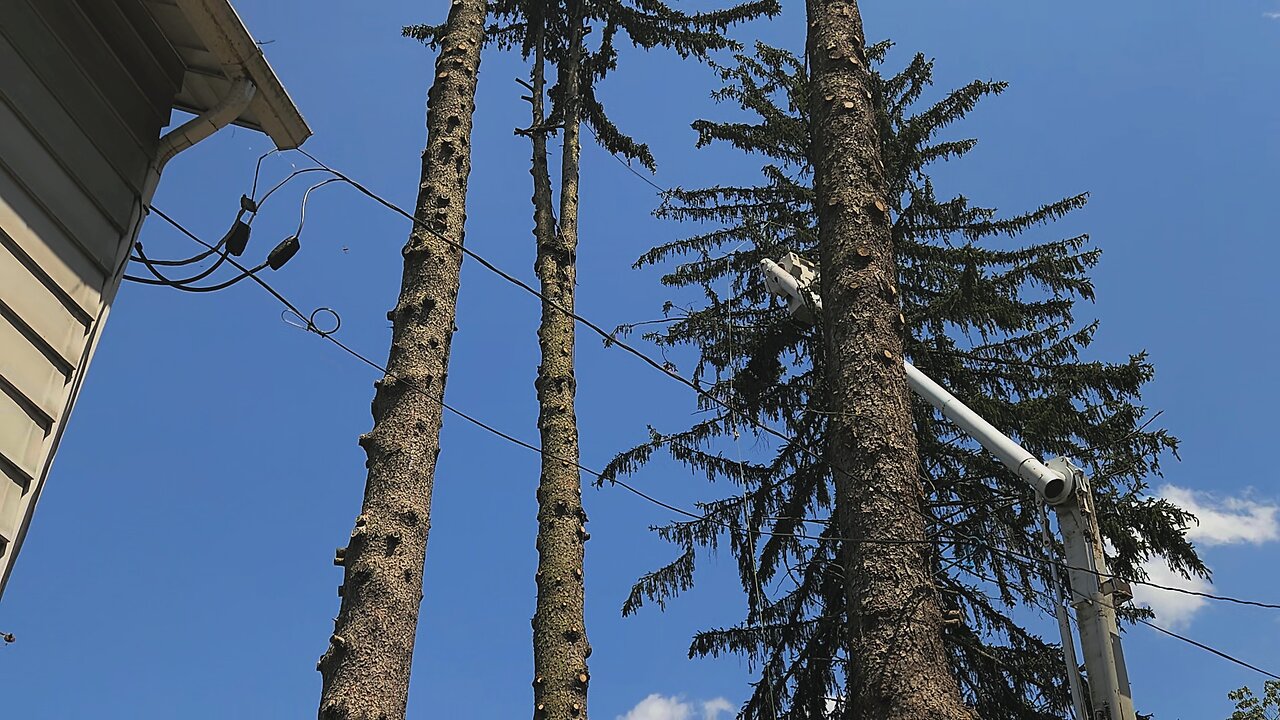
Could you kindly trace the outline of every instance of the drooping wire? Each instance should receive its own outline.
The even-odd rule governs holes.
[[[341,327],[341,317],[330,308],[322,307],[305,316],[300,308],[257,274],[262,268],[250,268],[229,257],[228,262],[284,306],[283,318],[290,325],[316,334],[363,363],[402,383],[413,391],[442,406],[445,410],[486,431],[509,442],[554,460],[575,465],[581,471],[598,479],[604,478],[601,472],[550,453],[534,444],[526,442],[453,407],[415,383],[392,373],[385,367],[334,337],[334,333]],[[611,483],[647,501],[696,521],[706,521],[732,529],[732,525],[707,513],[700,514],[660,500],[621,480],[611,479]],[[825,540],[847,542],[897,545],[908,544],[927,544],[950,541],[935,539],[858,538],[821,538],[803,533],[777,533],[757,531],[763,535],[791,538],[801,540]],[[159,217],[190,239],[206,247],[213,246],[153,205],[151,209]],[[321,313],[332,317],[333,328],[321,328],[316,319]]]
[[[378,203],[404,217],[434,236],[462,252],[496,275],[544,301],[550,306],[568,315],[615,346],[635,356],[663,374],[691,388],[701,396],[744,418],[755,427],[787,442],[820,462],[827,462],[820,454],[789,436],[765,424],[662,364],[585,318],[564,308],[552,299],[544,298],[538,290],[500,269],[481,256],[444,236],[433,228],[344,174],[326,165],[305,150],[298,150],[321,167],[295,171],[294,175],[312,171],[327,171]],[[1119,578],[1133,584],[1210,599],[1272,609],[1280,609],[1280,604],[1254,601],[1184,589],[1130,578]],[[253,272],[233,260],[228,261],[282,302],[288,304],[286,300]],[[959,539],[981,545],[991,552],[1009,557],[1029,557],[1012,551],[996,548],[970,535]],[[215,247],[199,238],[153,206],[153,210],[166,221],[207,248]],[[848,538],[846,542],[879,542],[899,544],[919,542],[914,540],[865,539]],[[907,502],[906,507],[934,522],[938,519]],[[672,508],[668,508],[694,519],[708,519],[707,516]],[[608,481],[630,491],[636,491],[613,476]],[[1087,572],[1095,572],[1087,568],[1076,568],[1060,562],[1059,567]],[[598,479],[606,479],[599,473],[579,467]],[[849,474],[842,469],[831,465],[832,471]],[[806,535],[795,535],[799,538],[815,539]]]
[[[421,229],[480,264],[485,269],[539,299],[548,306],[570,317],[605,340],[607,345],[615,346],[672,379],[692,389],[701,397],[741,417],[754,427],[765,433],[787,442],[804,454],[829,467],[833,472],[852,477],[849,472],[828,462],[821,454],[794,438],[772,427],[685,377],[604,329],[593,321],[565,308],[553,299],[545,297],[534,287],[508,273],[460,243],[445,236],[434,228],[342,172],[327,165],[303,148],[297,151],[365,196],[408,220]],[[1195,591],[1112,575],[1129,583],[1217,600],[1273,609],[1280,609],[1280,604],[1252,601]],[[1010,554],[1016,551],[1002,550],[971,536],[961,536],[961,539],[981,545],[994,553]],[[937,517],[924,512],[908,501],[902,505],[930,522],[937,522]],[[1090,569],[1073,567],[1060,562],[1059,567],[1087,572],[1096,572]],[[888,499],[902,504],[902,499],[884,495]],[[621,484],[615,477],[608,477],[607,482]],[[868,542],[868,540],[849,539],[850,542]],[[910,543],[915,541],[899,540],[896,543]],[[700,519],[705,516],[687,513]],[[947,524],[952,530],[956,529],[955,524]]]
[[[1268,671],[1206,644],[1164,628],[1143,618],[1132,618],[1133,621],[1198,648],[1226,660],[1274,679],[1280,680],[1280,675]],[[1035,564],[1063,567],[1061,563],[1045,558],[1033,558],[1026,555],[1025,567],[1046,583],[1050,580]],[[987,580],[991,580],[966,568],[965,572]],[[1114,611],[1118,609],[1113,605],[1109,607]]]
[[[193,258],[193,263],[217,251],[219,256],[216,262],[195,275],[179,279],[172,279],[167,277],[156,267],[163,264],[173,265],[184,264],[177,261],[158,261],[148,258],[145,253],[142,243],[135,243],[134,250],[136,254],[129,259],[142,263],[155,279],[138,278],[126,276],[131,281],[149,284],[159,284],[179,286],[185,286],[203,279],[210,275],[222,266],[227,259],[229,254],[223,247],[225,241],[221,241],[213,250],[208,250]]]
[[[1280,680],[1280,675],[1271,672],[1258,667],[1224,652],[1185,636],[1179,634],[1141,618],[1135,618],[1136,622],[1151,628],[1157,631],[1215,655],[1228,661],[1259,673],[1275,680]]]
[[[311,193],[316,190],[326,185],[337,182],[343,182],[343,179],[334,177],[327,179],[309,187],[304,193],[300,205],[299,221],[294,236],[299,237],[302,232],[306,217],[306,212]]]

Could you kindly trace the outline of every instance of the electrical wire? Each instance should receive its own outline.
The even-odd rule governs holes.
[[[407,219],[433,236],[477,262],[487,270],[541,300],[548,306],[570,317],[604,339],[608,345],[617,346],[663,374],[692,389],[700,396],[739,416],[755,427],[790,444],[811,457],[830,466],[832,471],[852,477],[850,473],[827,462],[823,456],[797,440],[752,416],[650,357],[628,343],[617,338],[592,321],[566,308],[520,279],[508,273],[460,243],[449,238],[344,173],[327,165],[304,149],[296,150],[320,167],[294,171],[289,178],[305,172],[326,171],[384,207]],[[1260,602],[1189,590],[1126,578],[1118,578],[1130,583],[1215,600],[1280,610],[1280,604]],[[234,261],[230,262],[301,317],[301,312],[253,272]],[[208,248],[213,246],[198,237],[152,206],[159,216],[188,236]],[[891,542],[895,544],[913,544],[915,540],[863,539],[846,538],[844,542]],[[921,515],[931,522],[938,522],[936,517],[907,502],[904,506]],[[986,547],[992,552],[1009,556],[1012,551]],[[600,473],[579,467],[599,480],[606,480]],[[710,519],[687,511],[678,511],[684,515],[698,519]],[[634,490],[615,478],[607,478],[609,482]],[[959,538],[985,546],[983,541],[970,537]],[[1064,568],[1090,572],[1096,571],[1059,564]],[[814,539],[810,535],[784,535],[801,539]],[[280,188],[287,178],[270,191]],[[520,440],[522,446],[534,448]],[[564,462],[570,461],[560,458],[551,458]]]
[[[297,176],[309,173],[320,172],[331,172],[326,168],[320,167],[297,169],[295,170],[268,190],[261,199],[255,201],[259,210],[275,192],[281,189]],[[250,225],[256,217],[256,213],[254,217],[250,219]]]
[[[572,464],[588,474],[600,478],[600,473],[580,464],[551,454],[537,446],[519,439],[449,405],[444,400],[391,373],[385,368],[333,336],[341,324],[340,316],[330,308],[319,308],[306,316],[290,301],[256,274],[266,265],[248,268],[233,260],[228,260],[242,272],[240,278],[250,278],[286,307],[286,311],[305,323],[305,329],[318,335],[367,365],[403,382],[410,388],[437,403],[444,409],[500,438],[549,458]],[[1031,563],[1050,563],[1069,569],[1084,570],[1102,577],[1103,573],[1083,568],[1077,568],[1058,562],[993,547],[971,536],[960,538],[931,538],[917,541],[913,539],[829,538],[759,531],[762,535],[789,537],[799,539],[824,540],[846,542],[897,544],[937,543],[962,544],[966,541],[972,542],[991,552],[1021,559]],[[1265,670],[1208,645],[1171,631],[1140,618],[1134,619],[1141,624],[1246,668],[1278,680],[1280,676]],[[707,520],[732,528],[729,524],[706,515],[699,515],[659,500],[623,482],[614,480],[613,483],[650,502],[672,511],[700,520]],[[1280,605],[1242,600],[1144,582],[1138,584],[1215,599],[1263,607],[1280,608]],[[204,241],[158,209],[151,207],[159,216],[191,239],[209,248],[215,247]],[[316,316],[325,311],[335,318],[334,329],[324,331],[316,324]],[[1036,571],[1043,580],[1043,575]]]
[[[155,278],[155,280],[125,276],[129,280],[151,284],[178,285],[188,285],[203,279],[213,273],[223,265],[229,254],[225,250],[219,254],[217,261],[196,275],[176,280],[164,276],[156,266],[164,264],[173,265],[184,264],[179,261],[158,261],[148,258],[145,253],[141,242],[135,244],[136,255],[130,257],[131,260],[141,262]],[[204,258],[222,248],[223,243],[221,241],[213,250],[209,250],[195,257],[194,262]]]
[[[309,187],[304,193],[301,202],[298,226],[294,234],[295,238],[300,236],[305,222],[308,203],[311,193],[319,188],[332,183],[344,181],[340,178],[329,178]]]
[[[655,505],[697,521],[708,521],[730,529],[732,525],[706,514],[699,514],[658,499],[621,480],[603,477],[602,473],[582,464],[552,454],[536,445],[520,439],[456,408],[410,381],[397,376],[375,361],[339,340],[333,335],[341,325],[340,316],[330,308],[321,307],[306,315],[292,302],[257,274],[264,266],[249,268],[229,257],[228,262],[241,271],[241,276],[253,281],[285,307],[284,316],[295,318],[300,322],[285,321],[292,326],[312,332],[327,340],[352,357],[396,380],[464,420],[504,440],[554,460],[571,464],[592,477],[609,482]],[[803,540],[828,540],[857,543],[888,544],[934,544],[936,539],[856,538],[821,538],[803,533],[775,533],[757,530],[759,534]],[[211,245],[158,208],[152,206],[151,210],[159,217],[190,239],[206,247]],[[315,318],[322,313],[331,314],[335,319],[334,329],[319,328]]]
[[[1131,584],[1208,599],[1249,606],[1271,609],[1280,609],[1280,603],[1261,602],[1197,591],[1112,575],[1107,575]],[[606,149],[609,154],[631,173],[665,197],[671,194],[672,190],[661,186],[635,169],[631,164],[613,152]],[[1095,452],[1124,441],[1136,435],[1150,425],[1164,413],[1160,410],[1123,438],[1085,448],[1085,452]],[[681,376],[675,377],[704,396],[726,408],[731,414],[737,410],[704,391]],[[764,219],[765,223],[787,230],[797,231],[817,241],[817,237],[804,228],[781,225]],[[797,441],[759,423],[752,422],[758,427],[793,444]],[[1103,578],[1103,574],[1088,568],[1075,567],[1059,562],[1057,566],[1064,569],[1089,572]],[[1000,550],[979,541],[975,538],[969,537],[970,541],[982,544],[990,551],[1010,555],[1012,551]],[[936,517],[915,509],[931,521],[940,521]],[[665,375],[676,375],[663,367],[658,367]],[[812,455],[812,451],[805,446],[797,444],[800,449]],[[848,475],[849,473],[833,466],[831,470]],[[622,348],[635,353],[637,352],[619,341]],[[806,522],[826,522],[817,520],[802,520]],[[1022,555],[1023,559],[1031,556]],[[954,529],[954,524],[948,524]],[[824,458],[817,459],[825,462]],[[582,321],[589,327],[589,323]],[[650,360],[650,364],[657,365]],[[908,507],[915,508],[908,503]]]
[[[1136,622],[1151,628],[1159,632],[1211,653],[1219,657],[1273,679],[1280,680],[1280,675],[1265,670],[1233,656],[1190,638],[1179,634],[1140,618],[1135,618]]]

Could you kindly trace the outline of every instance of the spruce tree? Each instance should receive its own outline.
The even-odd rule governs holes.
[[[670,48],[683,57],[704,58],[711,52],[739,47],[723,33],[729,26],[780,11],[776,0],[755,0],[721,10],[688,14],[649,0],[634,7],[612,0],[563,0],[559,2],[500,0],[489,7],[494,23],[487,28],[486,40],[504,49],[516,49],[532,64],[527,99],[531,104],[531,127],[516,131],[531,138],[536,272],[544,300],[538,333],[541,361],[535,383],[539,401],[539,429],[543,459],[538,489],[537,598],[533,627],[535,719],[583,720],[587,717],[588,659],[591,652],[584,620],[584,561],[587,517],[582,505],[577,422],[575,417],[574,320],[577,245],[580,130],[584,123],[604,149],[653,168],[655,163],[648,148],[613,125],[595,90],[618,62],[617,40],[623,35],[641,49]],[[548,161],[548,136],[559,133],[562,153],[557,204]],[[413,28],[414,34],[429,44],[439,43],[442,26]],[[555,68],[556,82],[547,88],[547,67]],[[545,96],[551,99],[551,112],[545,112]]]
[[[746,111],[745,121],[695,121],[699,146],[722,142],[765,159],[761,182],[670,191],[658,215],[714,228],[655,248],[639,259],[637,268],[678,261],[661,279],[674,288],[693,288],[708,300],[700,306],[666,305],[668,324],[646,337],[667,348],[690,346],[697,354],[696,376],[743,415],[703,401],[706,418],[680,431],[653,430],[649,442],[619,455],[606,469],[605,478],[637,471],[660,451],[710,479],[729,481],[736,491],[702,506],[704,519],[672,522],[657,531],[679,549],[675,561],[641,578],[622,609],[628,615],[650,601],[661,606],[692,586],[699,553],[726,546],[738,563],[747,607],[745,619],[694,636],[690,656],[746,655],[760,673],[741,718],[826,718],[878,710],[843,702],[846,684],[866,658],[846,654],[850,607],[842,560],[852,537],[866,554],[909,548],[922,554],[940,613],[946,664],[966,702],[985,720],[1061,718],[1068,702],[1060,649],[1014,619],[1013,607],[1049,608],[1042,567],[1011,554],[1043,556],[1035,497],[1012,474],[927,404],[914,398],[910,407],[921,479],[920,494],[899,500],[925,519],[924,544],[894,546],[899,527],[870,527],[850,536],[835,489],[838,473],[820,454],[843,414],[865,410],[827,404],[827,327],[800,323],[766,294],[757,265],[791,251],[817,259],[819,210],[811,151],[812,112],[844,99],[813,83],[801,60],[789,52],[762,46],[717,69],[726,85],[714,96]],[[1148,427],[1139,394],[1154,370],[1143,352],[1116,363],[1086,359],[1098,323],[1076,321],[1077,302],[1095,297],[1089,275],[1100,254],[1085,235],[1046,239],[1050,224],[1085,204],[1084,194],[1008,216],[959,196],[939,197],[929,173],[932,163],[961,159],[977,141],[938,137],[979,102],[1004,90],[1004,83],[975,81],[928,105],[920,100],[932,83],[932,62],[920,55],[892,76],[870,75],[868,87],[877,123],[895,275],[884,279],[899,291],[902,352],[915,364],[1037,455],[1069,455],[1082,462],[1093,479],[1101,528],[1116,550],[1111,566],[1120,576],[1139,577],[1141,562],[1158,555],[1180,572],[1203,575],[1208,572],[1182,534],[1189,515],[1166,502],[1145,496],[1146,482],[1178,444],[1165,430]],[[729,443],[742,433],[769,450],[765,459],[730,460]],[[855,54],[877,69],[889,47],[882,43]],[[777,443],[753,423],[769,423],[791,439]]]
[[[459,284],[467,183],[470,170],[470,135],[486,13],[485,0],[454,0],[441,31],[433,84],[428,95],[427,136],[415,213],[415,222],[403,251],[404,265],[399,299],[388,317],[392,322],[392,340],[385,377],[375,383],[372,430],[360,438],[368,471],[363,502],[347,547],[339,549],[334,562],[344,567],[341,606],[328,647],[316,666],[322,675],[320,720],[400,720],[405,714],[419,608],[423,596],[424,566],[445,386]]]

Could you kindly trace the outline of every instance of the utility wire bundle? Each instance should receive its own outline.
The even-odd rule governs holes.
[[[300,238],[306,219],[306,210],[312,191],[331,183],[342,182],[341,178],[331,177],[309,187],[304,193],[300,205],[299,220],[295,231],[277,244],[260,264],[249,268],[232,261],[232,257],[241,257],[248,248],[254,223],[262,207],[270,197],[300,175],[316,172],[332,173],[325,168],[317,167],[295,170],[268,190],[261,199],[255,199],[263,160],[277,151],[271,151],[259,157],[255,169],[253,184],[250,193],[241,197],[239,209],[231,226],[218,243],[193,256],[183,259],[154,259],[147,256],[141,242],[135,242],[130,260],[141,263],[152,277],[145,277],[126,274],[123,279],[143,284],[167,286],[187,292],[205,293],[223,290],[251,277],[264,269],[279,270],[301,250]],[[211,277],[227,262],[240,270],[239,274],[211,285],[196,285],[201,281]],[[196,270],[195,274],[179,278],[168,276],[171,268]],[[212,256],[212,263],[200,268]]]

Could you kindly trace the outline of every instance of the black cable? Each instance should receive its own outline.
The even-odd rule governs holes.
[[[821,455],[787,435],[770,427],[703,389],[697,384],[672,371],[623,341],[614,338],[593,322],[565,308],[526,283],[507,273],[477,254],[445,236],[341,172],[328,166],[304,150],[297,150],[321,167],[312,169],[327,171],[385,207],[408,219],[442,241],[457,249],[503,279],[521,288],[592,330],[602,337],[639,358],[664,374],[695,390],[698,394],[747,420],[753,425],[791,444],[820,462],[829,465]],[[1133,584],[1210,599],[1270,609],[1280,609],[1280,605],[1200,592],[1138,580],[1109,575]],[[305,317],[296,307],[255,274],[259,268],[251,271],[231,259],[232,264],[284,304],[299,318]],[[185,235],[206,247],[214,247],[196,236],[157,208],[151,207],[158,215]],[[487,430],[529,449],[536,447],[510,437],[451,408],[445,408]],[[993,547],[973,536],[961,536],[960,539],[980,545],[994,553],[1025,558],[1031,557]],[[933,544],[939,540],[918,539],[893,540],[893,544]],[[931,522],[938,522],[938,518],[907,503],[907,507]],[[1095,570],[1058,563],[1061,568],[1087,572],[1104,577]],[[887,539],[850,539],[845,542],[888,543]],[[697,520],[707,518],[690,512],[662,505]],[[578,464],[580,469],[598,479],[604,479],[601,474]],[[633,492],[637,491],[614,477],[607,480]],[[777,534],[798,539],[817,539],[807,535]],[[374,367],[386,371],[366,358],[356,356]],[[831,466],[832,470],[850,476],[847,471]],[[955,530],[954,523],[942,523]],[[562,458],[552,458],[565,462],[571,462]],[[829,538],[837,542],[841,538]]]
[[[229,257],[228,262],[241,271],[241,277],[251,279],[283,305],[288,313],[304,324],[290,324],[318,335],[365,364],[404,384],[411,389],[443,407],[447,411],[500,438],[554,460],[571,464],[592,477],[604,479],[600,472],[576,462],[552,454],[535,445],[519,439],[453,407],[412,382],[397,376],[376,362],[337,339],[333,334],[341,324],[340,317],[330,308],[318,308],[308,316],[257,274],[264,266],[248,268]],[[760,534],[804,540],[896,545],[933,544],[952,541],[940,539],[851,538],[821,537],[803,534],[756,531]],[[608,481],[656,505],[696,520],[708,520],[724,527],[733,527],[706,514],[701,515],[665,502],[645,493],[621,480],[609,479]],[[159,209],[151,207],[158,216],[192,240],[206,247],[213,247]],[[320,329],[314,320],[320,312],[328,312],[336,318],[335,327],[329,330]]]
[[[1157,631],[1211,653],[1217,656],[1276,680],[1280,680],[1280,675],[1267,671],[1214,648],[1149,622],[1138,617],[1136,621]]]
[[[209,249],[195,256],[180,260],[162,260],[150,259],[149,263],[153,265],[173,267],[190,265],[202,261],[219,250],[224,243],[220,241],[215,248]],[[130,260],[143,261],[140,257],[131,257]]]
[[[229,253],[225,251],[221,252],[216,262],[196,275],[190,277],[174,280],[163,275],[156,266],[165,264],[165,261],[156,261],[147,257],[141,243],[135,243],[136,255],[131,255],[130,259],[143,263],[151,274],[155,277],[156,281],[147,284],[189,285],[208,276],[220,268],[227,258]],[[213,250],[208,250],[195,258],[202,259],[215,252],[223,246],[221,241]],[[168,261],[168,264],[173,265],[177,261]]]
[[[298,226],[294,234],[295,237],[300,237],[305,222],[307,206],[311,193],[315,190],[326,185],[336,182],[343,182],[342,178],[329,178],[309,187],[304,193],[300,205],[300,213]]]
[[[281,189],[294,178],[300,175],[315,172],[333,172],[323,167],[316,167],[314,168],[305,168],[293,171],[287,176],[267,191],[262,198],[256,201],[256,205],[260,209],[267,200],[276,192]],[[257,215],[250,219],[250,225]]]
[[[227,252],[222,253],[215,264],[201,273],[190,278],[179,280],[173,280],[163,275],[145,256],[139,243],[138,248],[139,258],[145,266],[155,277],[154,279],[128,275],[124,275],[124,279],[142,284],[167,286],[182,291],[196,293],[203,293],[212,292],[224,289],[240,282],[253,274],[267,267],[266,261],[252,269],[242,269],[240,274],[226,281],[210,286],[192,286],[187,284],[201,279],[210,274],[230,258]]]

